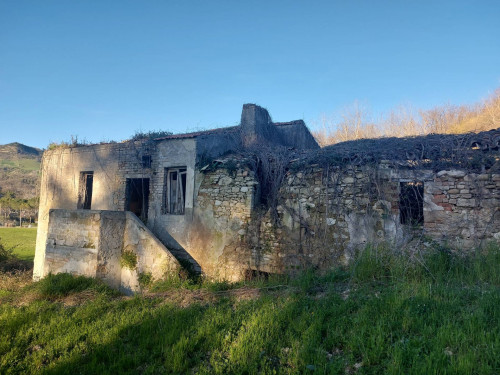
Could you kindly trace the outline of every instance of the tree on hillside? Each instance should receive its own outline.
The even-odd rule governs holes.
[[[23,218],[28,217],[31,224],[37,213],[38,208],[39,198],[37,197],[28,199],[16,198],[15,194],[11,192],[6,192],[0,199],[0,216],[2,213],[5,221],[10,217],[10,215],[17,212],[19,216],[19,224],[21,227]]]
[[[384,135],[387,136],[401,137],[418,135],[424,133],[416,111],[409,105],[401,105],[395,109],[391,110],[387,116],[381,120],[381,128]]]
[[[356,101],[351,105],[344,108],[338,120],[333,117],[323,115],[321,119],[321,130],[312,132],[321,146],[335,143],[364,138],[372,138],[382,135],[377,125],[371,121],[370,113],[367,108]]]

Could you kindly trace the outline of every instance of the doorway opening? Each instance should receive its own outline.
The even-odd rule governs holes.
[[[149,178],[128,178],[126,181],[126,196],[125,209],[132,212],[143,221],[147,219],[148,215],[149,196],[150,188],[150,182]]]

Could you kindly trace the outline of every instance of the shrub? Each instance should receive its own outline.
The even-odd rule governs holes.
[[[127,269],[133,270],[136,268],[137,262],[137,256],[134,252],[130,251],[123,251],[121,257],[120,263],[122,267],[129,268]]]
[[[130,140],[134,141],[145,140],[150,140],[169,136],[173,134],[172,132],[160,130],[152,130],[146,132],[140,131],[136,131],[134,135],[132,136]]]
[[[0,239],[0,262],[2,262],[10,259],[13,258],[13,250],[12,248],[8,249],[7,250],[1,242],[1,237]]]

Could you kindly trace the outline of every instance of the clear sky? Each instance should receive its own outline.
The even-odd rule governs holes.
[[[74,135],[91,142],[126,139],[139,130],[163,129],[175,132],[234,125],[239,122],[242,104],[250,102],[265,106],[276,122],[303,118],[310,126],[323,114],[334,113],[357,99],[368,106],[377,115],[404,102],[423,109],[446,103],[461,104],[478,102],[500,86],[500,1],[347,0],[343,1],[206,1],[43,0],[0,0],[0,144],[16,141],[43,148],[53,141],[69,140]]]

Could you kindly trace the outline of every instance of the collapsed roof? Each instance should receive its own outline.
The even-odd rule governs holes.
[[[485,170],[500,170],[499,160],[500,128],[493,130],[477,133],[455,134],[432,134],[424,136],[417,136],[400,138],[390,137],[371,139],[363,139],[344,142],[325,147],[320,150],[309,153],[301,158],[302,162],[327,164],[332,165],[344,165],[349,164],[356,165],[385,162],[402,167],[416,168],[416,167],[436,170],[457,167],[477,172],[481,172]]]

